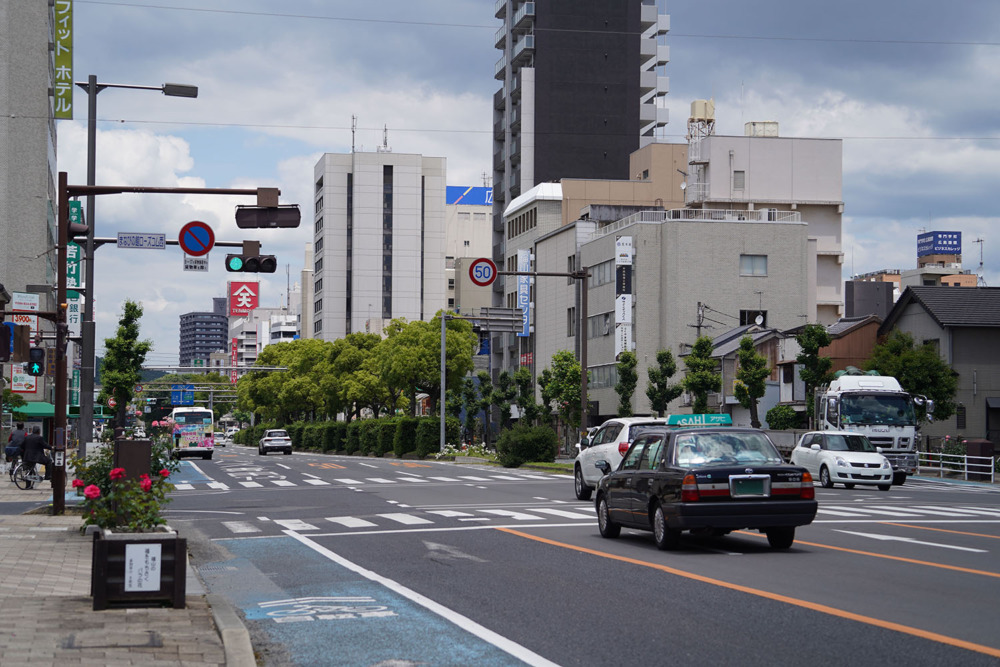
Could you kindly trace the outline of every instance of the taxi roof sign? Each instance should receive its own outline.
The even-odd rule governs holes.
[[[667,416],[667,425],[670,427],[687,427],[710,426],[732,426],[732,420],[730,414],[678,414]]]

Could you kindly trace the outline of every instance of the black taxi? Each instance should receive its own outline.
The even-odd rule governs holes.
[[[772,548],[786,549],[793,545],[796,527],[812,523],[817,510],[813,480],[806,468],[787,464],[765,433],[756,429],[719,426],[668,428],[643,434],[634,441],[615,471],[605,460],[594,464],[605,473],[597,488],[595,503],[601,535],[608,538],[618,537],[623,526],[652,531],[657,546],[661,549],[676,548],[682,531],[719,536],[740,529],[755,529],[765,534]]]

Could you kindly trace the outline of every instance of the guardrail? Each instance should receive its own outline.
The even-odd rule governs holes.
[[[960,475],[964,480],[987,481],[992,483],[996,481],[995,461],[993,457],[972,456],[961,454],[947,454],[935,452],[918,452],[918,474],[927,474],[937,471],[938,476],[943,478],[947,475]]]

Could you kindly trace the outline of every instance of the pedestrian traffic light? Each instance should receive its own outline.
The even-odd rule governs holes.
[[[260,255],[260,243],[256,241],[243,241],[242,253],[236,254],[228,254],[226,260],[226,271],[231,272],[272,273],[276,271],[277,263],[274,255]]]
[[[276,271],[277,264],[275,256],[271,255],[252,255],[228,254],[226,260],[226,270],[230,272],[273,273]]]
[[[46,349],[42,347],[32,347],[29,351],[29,357],[27,365],[27,370],[29,375],[36,376],[44,375],[46,366]]]
[[[8,323],[0,323],[0,362],[10,362],[11,354],[13,347],[12,340],[13,336],[12,325],[8,326]]]

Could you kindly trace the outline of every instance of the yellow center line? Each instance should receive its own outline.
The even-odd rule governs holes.
[[[1000,573],[961,567],[884,554],[876,553],[836,546],[804,541],[796,539],[795,544],[803,545],[855,554],[920,565],[995,578],[1000,578]],[[760,534],[741,531],[734,531],[738,534],[753,537],[764,537]]]
[[[689,579],[761,597],[830,615],[891,630],[995,657],[1000,659],[1000,649],[971,642],[928,631],[811,602],[804,600],[728,582],[662,565],[561,542],[523,532],[512,528],[498,527],[496,530],[554,546],[613,560],[655,569]]]

